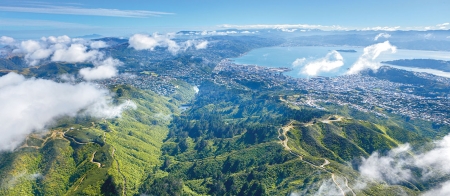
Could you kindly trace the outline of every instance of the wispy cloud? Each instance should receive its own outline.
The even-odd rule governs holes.
[[[226,28],[247,29],[278,29],[282,30],[289,29],[300,29],[311,29],[330,30],[349,30],[345,28],[338,25],[327,26],[325,25],[320,25],[300,24],[256,24],[246,25],[242,25],[222,24],[224,25],[219,25],[220,28]]]
[[[428,196],[442,196],[450,194],[450,181],[442,177],[450,175],[450,166],[448,163],[450,160],[450,135],[448,135],[443,138],[427,145],[427,151],[417,151],[417,149],[413,149],[409,144],[405,144],[393,149],[383,156],[376,152],[366,159],[363,159],[362,164],[359,168],[362,176],[378,181],[385,181],[390,184],[397,184],[401,182],[411,183],[417,182],[434,186],[422,194]],[[438,185],[436,179],[442,179],[447,180]]]
[[[52,14],[77,15],[101,16],[114,17],[125,17],[144,18],[173,14],[173,13],[153,11],[141,10],[123,10],[115,9],[93,8],[86,8],[71,6],[57,6],[43,5],[39,7],[15,6],[0,6],[0,11],[17,12],[35,13]]]
[[[236,29],[278,29],[285,32],[293,32],[298,29],[309,30],[313,29],[317,29],[325,31],[346,31],[350,30],[367,31],[386,31],[409,30],[416,30],[420,31],[433,30],[445,30],[450,29],[450,23],[446,22],[446,23],[428,26],[415,26],[411,27],[405,26],[383,26],[361,27],[350,26],[330,25],[308,24],[258,24],[240,25],[226,24],[218,25],[219,28],[223,28],[227,29],[231,28]]]
[[[387,39],[391,37],[391,35],[386,33],[379,33],[374,39],[374,41],[376,41],[380,38],[384,38]]]
[[[395,27],[389,26],[378,26],[374,27],[369,27],[363,28],[360,30],[367,31],[371,31],[369,30],[378,31],[392,31],[401,30],[401,26],[393,26]]]
[[[14,26],[18,26],[18,27],[22,26],[35,27],[45,27],[64,28],[94,28],[95,26],[86,25],[77,23],[61,22],[57,21],[43,20],[23,19],[2,18],[0,18],[0,26],[10,26],[8,27]]]

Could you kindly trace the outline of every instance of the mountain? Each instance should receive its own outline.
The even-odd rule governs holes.
[[[96,34],[91,34],[89,35],[85,35],[76,37],[76,38],[91,39],[97,39],[103,37],[102,35]]]
[[[404,59],[400,60],[388,61],[382,62],[382,63],[407,67],[422,68],[429,69],[433,69],[440,70],[446,72],[450,72],[450,61],[437,60],[431,59]]]
[[[156,47],[154,51],[138,51],[128,47],[126,40],[117,38],[99,38],[112,46],[101,50],[125,63],[119,67],[120,76],[95,82],[98,86],[110,91],[112,103],[130,106],[120,116],[101,119],[80,113],[74,117],[60,116],[44,131],[32,133],[16,150],[0,152],[0,195],[402,195],[419,195],[431,190],[450,179],[450,175],[434,166],[422,168],[412,164],[394,169],[408,169],[410,178],[401,178],[403,173],[388,170],[376,179],[363,174],[363,169],[371,159],[389,157],[407,146],[411,148],[388,162],[391,166],[435,147],[436,142],[450,132],[445,115],[441,121],[420,118],[415,112],[430,111],[435,114],[448,114],[445,103],[450,84],[449,80],[430,75],[383,67],[377,71],[367,70],[354,78],[344,75],[358,87],[349,89],[334,78],[294,79],[265,68],[230,63],[226,58],[236,57],[256,48],[278,46],[291,39],[252,36],[213,36],[203,38],[208,41],[208,50],[189,49],[182,53],[172,54],[163,47]],[[87,63],[44,63],[32,68],[18,66],[24,59],[2,59],[8,71],[16,71],[26,76],[58,81],[62,74],[76,75],[80,68],[94,66]],[[369,99],[379,100],[380,105],[369,105]],[[398,104],[403,113],[398,113],[392,105]],[[411,104],[405,100],[420,100],[418,105]],[[425,174],[440,173],[424,180]],[[384,178],[391,175],[400,176],[394,180]],[[383,160],[374,164],[383,166]],[[370,40],[361,36],[359,41]],[[393,99],[384,99],[388,94]],[[137,108],[130,107],[133,102]]]
[[[418,194],[418,190],[406,182],[391,186],[375,184],[361,190],[353,188],[358,182],[357,166],[359,158],[368,156],[375,151],[386,152],[406,141],[420,144],[430,140],[422,134],[409,131],[397,125],[404,122],[396,120],[382,124],[354,119],[342,109],[342,113],[338,116],[317,109],[295,108],[271,92],[255,92],[243,90],[230,90],[212,83],[203,83],[198,94],[193,100],[193,90],[186,91],[187,99],[179,100],[126,86],[116,86],[110,90],[116,92],[115,101],[122,102],[129,99],[138,105],[137,110],[127,110],[120,118],[109,120],[78,117],[74,119],[63,118],[45,135],[31,134],[20,148],[13,152],[1,153],[0,175],[2,179],[1,195],[14,195],[19,193],[41,195],[123,195],[147,194],[192,195],[202,194],[223,195],[266,195],[295,193],[304,190],[303,194],[314,194],[321,188],[322,182],[332,179],[342,190],[363,195],[377,193],[390,194],[397,191],[405,191],[412,194]],[[179,101],[190,102],[190,108],[180,114]],[[181,84],[179,93],[192,87]],[[170,188],[160,189],[160,184],[173,184]],[[347,162],[352,162],[354,166],[349,166]]]
[[[43,195],[109,195],[122,194],[133,195],[138,193],[138,189],[142,182],[159,162],[160,148],[167,133],[168,115],[176,113],[177,107],[169,98],[160,96],[151,92],[146,92],[125,86],[117,86],[110,90],[117,92],[116,101],[121,102],[131,99],[138,106],[136,110],[129,110],[122,114],[121,118],[109,120],[96,119],[81,117],[74,119],[62,117],[55,126],[46,135],[32,134],[15,152],[4,152],[0,155],[1,161],[0,169],[1,183],[0,195],[15,195],[20,194]]]

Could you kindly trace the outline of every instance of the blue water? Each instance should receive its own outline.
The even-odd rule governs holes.
[[[297,78],[305,78],[309,76],[301,73],[303,66],[293,67],[292,64],[297,58],[305,58],[306,60],[303,65],[308,64],[306,63],[325,57],[330,52],[334,50],[353,50],[357,51],[356,53],[344,52],[339,52],[342,56],[344,60],[344,65],[332,71],[319,73],[319,76],[324,76],[331,77],[345,74],[347,71],[357,60],[363,53],[363,47],[355,47],[341,46],[337,47],[317,46],[305,46],[301,47],[272,47],[255,49],[240,57],[232,59],[238,64],[247,64],[270,67],[286,67],[291,68],[294,70],[284,74]],[[377,62],[402,59],[427,59],[450,60],[450,52],[442,51],[430,51],[397,49],[396,53],[384,52],[377,59],[373,60]]]

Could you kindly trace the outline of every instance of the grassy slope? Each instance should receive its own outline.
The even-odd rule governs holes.
[[[301,194],[315,194],[323,182],[331,179],[331,174],[309,164],[290,154],[283,149],[277,138],[276,129],[286,124],[280,123],[295,119],[294,127],[286,134],[289,138],[288,145],[298,154],[303,155],[303,159],[318,166],[322,165],[325,159],[329,160],[330,164],[326,166],[327,170],[336,174],[336,178],[342,182],[344,177],[348,178],[350,186],[355,186],[359,176],[355,170],[347,163],[356,161],[361,157],[366,157],[376,151],[383,153],[405,142],[410,142],[414,145],[430,141],[430,136],[439,137],[439,132],[444,132],[448,127],[433,128],[430,123],[414,121],[407,122],[403,119],[395,116],[389,119],[380,119],[370,114],[360,113],[345,108],[338,108],[345,117],[340,121],[328,122],[329,114],[322,115],[312,120],[306,121],[294,111],[288,109],[301,110],[302,108],[290,106],[272,99],[263,94],[238,91],[220,92],[220,87],[216,86],[210,90],[200,90],[200,94],[195,102],[195,106],[181,116],[177,123],[186,124],[176,127],[192,132],[203,127],[196,125],[209,113],[216,113],[223,117],[222,126],[236,125],[244,125],[248,130],[255,124],[273,123],[274,129],[268,133],[260,131],[259,135],[249,135],[249,131],[229,137],[222,138],[212,137],[209,130],[200,130],[204,135],[199,137],[187,134],[183,134],[183,130],[178,130],[178,134],[170,134],[163,147],[166,159],[170,160],[170,166],[162,169],[170,174],[182,178],[190,194],[221,194],[220,190],[224,190],[232,195],[237,194],[241,188],[256,183],[262,184],[267,194],[286,194],[303,190],[310,190]],[[400,185],[390,185],[374,183],[362,190],[355,190],[360,195],[372,195],[377,193],[390,194],[398,193],[405,191],[412,195],[419,194],[406,184]],[[259,137],[265,134],[268,138],[249,143],[248,138]],[[180,144],[187,145],[186,149],[180,151]],[[257,104],[262,98],[266,100],[263,104]],[[213,116],[209,122],[218,120]],[[302,110],[301,115],[309,111]],[[208,126],[211,131],[212,122]],[[331,108],[336,106],[326,106]],[[199,144],[204,147],[199,148]]]
[[[178,113],[177,105],[188,102],[194,96],[192,87],[180,81],[173,81],[179,88],[179,93],[170,98],[124,86],[117,86],[111,90],[115,92],[121,89],[120,97],[115,97],[118,104],[130,99],[138,106],[135,110],[126,110],[120,118],[107,120],[85,118],[69,119],[61,119],[61,124],[43,139],[29,138],[26,143],[30,146],[39,146],[40,148],[25,147],[15,152],[0,154],[0,174],[1,180],[0,195],[34,195],[38,194],[53,195],[112,195],[121,194],[134,195],[145,190],[142,185],[148,185],[169,175],[182,180],[182,190],[186,195],[207,194],[251,194],[263,189],[269,194],[284,194],[306,190],[303,194],[315,194],[322,184],[331,179],[331,174],[306,162],[320,165],[324,163],[324,158],[330,161],[327,170],[336,174],[338,179],[348,178],[350,186],[354,186],[358,175],[347,163],[362,156],[366,157],[375,151],[386,151],[404,142],[421,143],[428,141],[430,136],[439,137],[441,131],[445,132],[447,128],[431,129],[432,125],[425,122],[407,122],[397,117],[386,120],[376,118],[369,114],[359,113],[346,108],[339,108],[341,115],[354,118],[331,123],[320,122],[330,117],[326,113],[289,106],[269,94],[227,89],[208,83],[202,88],[191,109],[182,114]],[[373,184],[366,189],[359,191],[358,194],[393,193],[403,190],[411,194],[418,194],[403,186],[389,186],[381,184]],[[287,133],[289,140],[288,144],[294,152],[303,156],[303,161],[283,148],[277,137],[279,128],[294,119],[294,128]],[[177,127],[170,123],[170,114],[175,114],[181,124],[186,123],[178,128],[193,130],[199,127],[202,134],[197,136],[184,135],[183,130],[168,136],[169,130]],[[220,128],[232,135],[219,135],[214,131]],[[71,127],[75,128],[66,133],[67,137],[62,137],[61,132]],[[202,127],[203,122],[210,122],[209,127]],[[180,150],[180,145],[183,141],[186,149]],[[328,106],[332,112],[334,106]],[[164,160],[170,160],[166,166]]]
[[[120,103],[130,99],[137,105],[137,109],[125,111],[120,118],[108,120],[84,118],[70,119],[64,118],[60,120],[60,125],[56,127],[47,135],[40,139],[36,137],[29,137],[26,144],[33,147],[25,147],[10,153],[1,153],[0,158],[0,176],[2,180],[0,185],[0,195],[112,195],[125,193],[129,195],[137,194],[138,189],[147,175],[156,165],[160,165],[160,148],[168,132],[167,126],[170,119],[170,115],[177,112],[177,106],[170,102],[181,103],[193,97],[193,87],[178,81],[180,90],[184,90],[184,97],[179,96],[177,100],[160,96],[151,92],[143,91],[125,86],[116,86],[112,91],[122,90],[121,97],[117,97],[117,102]],[[66,137],[63,137],[62,132],[67,130]],[[99,162],[101,167],[96,166]],[[74,130],[69,130],[71,126]]]

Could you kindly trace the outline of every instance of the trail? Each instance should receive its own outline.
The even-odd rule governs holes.
[[[335,180],[335,174],[329,170],[325,169],[325,166],[330,164],[330,162],[326,159],[324,159],[324,163],[323,164],[319,166],[312,163],[303,159],[303,156],[296,153],[292,151],[292,150],[288,145],[288,141],[287,132],[294,128],[293,124],[294,122],[292,119],[287,125],[282,127],[278,129],[278,138],[283,146],[285,150],[289,151],[292,154],[298,157],[301,161],[306,163],[312,166],[313,167],[320,169],[330,174],[334,183],[338,188],[341,192],[343,196],[345,196],[345,192],[342,188],[340,184]],[[343,177],[345,178],[345,185],[348,190],[350,190],[353,195],[353,196],[357,196],[356,195],[352,189],[348,186],[348,182],[347,178]],[[312,123],[307,123],[303,125],[306,126],[310,126],[311,124]],[[335,121],[339,121],[343,119],[341,118],[336,119],[338,120],[332,120]],[[281,136],[285,137],[283,138],[285,139],[281,139]]]
[[[286,126],[281,128],[282,132],[278,131],[278,138],[285,149],[286,150],[291,151],[290,147],[288,145],[288,138],[286,134],[292,127],[293,129],[292,123],[294,122],[292,121]],[[284,138],[282,141],[281,136],[285,137]]]
[[[356,194],[348,185],[348,179],[345,177],[344,176],[345,181],[345,185],[347,188],[348,189],[351,191],[353,196],[356,196]]]
[[[97,151],[95,151],[92,155],[90,162],[97,165],[99,169],[101,167],[101,163],[97,162],[93,162],[95,161],[93,160]]]
[[[320,166],[320,167],[325,168],[323,167],[327,165],[331,163],[326,159],[324,159],[324,163],[321,165]]]
[[[333,181],[337,186],[341,192],[343,196],[345,196],[345,194],[344,190],[340,187],[339,183],[335,180],[335,174],[333,173],[331,173],[331,176]]]
[[[86,142],[88,143],[80,142],[76,141],[74,138],[66,135],[64,135],[64,137],[69,139],[73,141],[75,143],[82,145],[90,144],[91,143],[96,143],[94,142]]]
[[[124,174],[120,171],[120,165],[117,159],[114,158],[116,157],[114,157],[116,149],[114,147],[112,152],[112,154],[111,152],[113,158],[116,162],[118,167],[118,173],[122,175],[123,179],[123,184],[122,195],[126,195],[126,178]]]
[[[77,186],[75,187],[73,191],[76,191],[83,181],[86,176],[85,174],[81,179]]]
[[[63,138],[69,141],[72,140],[74,143],[82,145],[93,144],[97,143],[95,142],[79,142],[74,138],[70,136],[65,135],[66,132],[70,131],[70,129],[65,130],[67,131],[61,133]],[[105,131],[103,137],[104,135],[104,137],[103,141],[106,142],[106,140],[105,133],[106,135]],[[69,138],[71,140],[68,140]],[[67,137],[68,139],[66,139]]]
[[[46,144],[49,139],[60,139],[65,140],[69,142],[70,142],[69,140],[64,137],[64,133],[66,133],[59,130],[53,130],[49,136],[43,139],[35,137],[32,135],[27,136],[26,140],[25,138],[25,142],[21,147],[20,145],[19,149],[24,148],[29,148],[40,149]],[[43,141],[41,145],[39,146],[32,146],[28,145],[28,139],[31,137],[35,139],[41,140]]]
[[[333,122],[337,122],[342,121],[344,117],[340,116],[337,116],[339,117],[333,120],[328,119],[326,120],[325,120],[320,121],[324,123],[331,124]]]

